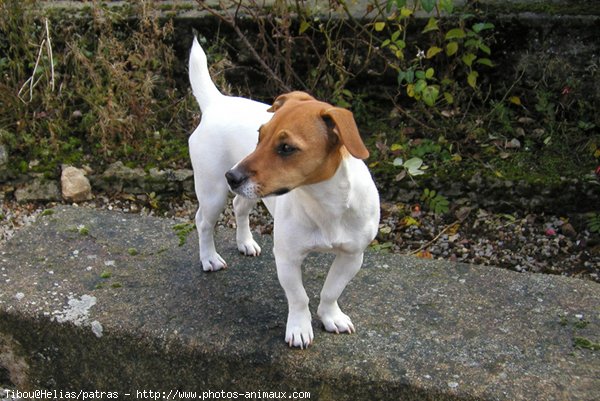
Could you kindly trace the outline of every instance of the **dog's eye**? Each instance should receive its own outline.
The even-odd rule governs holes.
[[[283,143],[278,145],[276,149],[277,153],[281,156],[289,156],[298,150],[298,149],[286,143]]]

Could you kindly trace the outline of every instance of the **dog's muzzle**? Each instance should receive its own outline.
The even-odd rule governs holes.
[[[256,199],[259,197],[258,192],[259,194],[258,186],[251,180],[251,176],[243,169],[235,167],[224,174],[231,190],[237,194],[250,199]]]
[[[260,186],[251,179],[252,174],[248,174],[243,168],[234,167],[226,173],[225,176],[231,190],[235,193],[250,199],[256,199],[260,197],[282,195],[287,193],[291,190],[288,188],[282,188],[267,194],[261,194]]]
[[[234,168],[226,172],[225,176],[230,187],[232,191],[235,191],[248,181],[249,177],[246,173],[236,168]]]

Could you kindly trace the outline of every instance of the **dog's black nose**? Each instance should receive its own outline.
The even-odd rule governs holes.
[[[229,185],[232,190],[237,188],[242,185],[246,180],[247,182],[248,177],[246,174],[237,169],[232,169],[227,172],[226,172],[225,176]]]

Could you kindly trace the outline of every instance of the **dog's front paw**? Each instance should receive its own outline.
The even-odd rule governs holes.
[[[290,313],[288,317],[285,340],[290,347],[298,347],[302,349],[307,348],[313,342],[314,336],[311,321],[310,312],[308,310],[298,313]]]
[[[340,310],[339,306],[337,304],[331,307],[326,307],[320,306],[318,310],[318,314],[326,330],[337,334],[345,332],[350,333],[350,334],[356,331],[354,326],[350,318]]]
[[[227,265],[225,261],[219,254],[216,253],[212,255],[201,259],[202,267],[205,272],[216,271],[227,268]]]
[[[261,248],[251,237],[250,239],[242,242],[243,241],[238,241],[238,251],[246,256],[259,256],[261,252]]]

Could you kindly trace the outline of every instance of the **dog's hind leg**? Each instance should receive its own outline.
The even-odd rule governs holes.
[[[258,256],[261,252],[261,248],[255,241],[250,230],[249,221],[249,216],[250,212],[257,202],[257,200],[250,199],[237,195],[233,201],[233,205],[235,213],[236,225],[237,225],[236,238],[238,249],[241,253],[247,256]]]
[[[210,196],[199,197],[200,204],[196,216],[196,223],[199,239],[199,250],[201,263],[204,271],[215,271],[228,267],[225,261],[216,251],[214,239],[214,231],[216,223],[220,215],[224,208],[227,198],[228,190],[225,184],[223,185],[215,185],[209,189],[205,188],[210,192]]]

